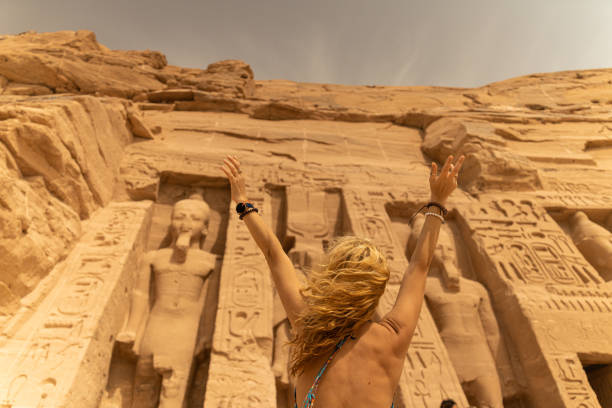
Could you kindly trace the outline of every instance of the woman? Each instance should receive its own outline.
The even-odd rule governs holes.
[[[304,401],[299,407],[312,408],[316,402],[319,407],[332,408],[336,407],[367,408],[391,406],[413,332],[416,327],[423,299],[427,274],[437,242],[440,227],[446,213],[444,204],[457,185],[457,176],[463,162],[462,155],[453,166],[453,157],[449,156],[439,174],[436,163],[432,163],[430,178],[431,202],[427,205],[426,218],[410,263],[404,275],[396,301],[391,311],[379,321],[372,320],[379,298],[383,294],[389,274],[384,256],[369,240],[352,237],[341,238],[328,251],[325,265],[311,272],[306,288],[300,290],[297,276],[292,264],[274,233],[262,220],[246,195],[245,180],[241,173],[240,163],[235,156],[228,156],[222,169],[230,181],[232,198],[237,204],[236,209],[263,253],[268,264],[278,293],[293,329],[291,372],[296,378],[296,401]]]

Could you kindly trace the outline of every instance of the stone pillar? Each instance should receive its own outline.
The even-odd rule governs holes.
[[[274,407],[276,403],[275,378],[271,367],[273,347],[273,288],[269,269],[264,258],[243,221],[238,218],[232,205],[230,205],[231,216],[228,227],[225,252],[221,274],[217,314],[211,352],[209,373],[204,403],[205,408],[267,408]],[[271,207],[269,197],[261,190],[249,191],[248,197],[260,211],[266,222],[270,226]]]
[[[546,210],[527,196],[516,195],[506,196],[497,194],[493,196],[481,196],[479,201],[459,211],[459,224],[480,281],[489,289],[498,318],[515,346],[523,373],[522,378],[526,383],[526,394],[529,405],[537,407],[596,408],[600,406],[582,367],[584,363],[593,364],[608,362],[612,353],[612,343],[608,340],[612,334],[612,291],[607,289],[598,273],[584,258],[571,239],[549,215]]]
[[[396,395],[397,407],[416,408],[426,408],[438,406],[443,399],[450,398],[454,399],[460,408],[468,407],[467,401],[449,357],[425,302],[422,307],[419,319],[406,359]],[[391,275],[385,292],[381,298],[377,314],[381,317],[390,311],[396,300],[402,277],[409,263],[392,232],[391,222],[385,210],[382,193],[362,190],[344,190],[344,199],[353,234],[357,236],[370,238],[385,253],[390,267]]]
[[[97,406],[107,380],[108,371],[115,337],[122,325],[126,310],[129,306],[127,294],[131,291],[135,269],[143,252],[151,218],[151,202],[111,203],[89,221],[88,230],[67,258],[61,279],[33,315],[10,337],[3,341],[0,358],[0,408],[44,407],[49,408],[93,408]]]

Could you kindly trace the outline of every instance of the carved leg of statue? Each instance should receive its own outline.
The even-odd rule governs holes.
[[[153,408],[157,407],[161,382],[161,377],[154,368],[153,363],[153,355],[143,356],[138,359],[134,383],[134,388],[132,408]]]
[[[289,408],[293,407],[293,394],[289,376],[289,351],[288,344],[290,332],[290,325],[287,318],[276,326],[274,334],[274,352],[272,369],[276,378],[277,394],[277,408]]]
[[[503,401],[502,392],[499,383],[498,377],[496,373],[492,373],[492,375],[482,375],[472,381],[468,382],[464,389],[469,396],[470,402],[475,404],[479,408],[503,408]]]
[[[278,383],[283,389],[289,387],[289,376],[288,369],[289,351],[288,347],[290,326],[288,320],[285,320],[277,325],[275,332],[273,366],[272,368]]]
[[[156,367],[156,370],[162,374],[162,387],[160,397],[159,408],[182,408],[188,383],[191,366],[191,361],[184,361],[181,363],[172,365],[172,367]]]

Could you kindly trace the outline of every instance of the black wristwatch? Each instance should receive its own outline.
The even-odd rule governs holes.
[[[236,205],[236,212],[240,215],[242,214],[249,209],[250,209],[254,208],[253,204],[252,204],[248,202],[241,202]]]

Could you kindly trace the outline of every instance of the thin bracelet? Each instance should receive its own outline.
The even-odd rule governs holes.
[[[428,212],[435,212],[440,215],[442,216],[446,216],[446,215],[443,210],[436,206],[430,205],[432,206],[427,206],[425,211]]]
[[[420,213],[423,209],[427,209],[429,211],[430,206],[431,207],[436,207],[440,210],[441,214],[440,215],[445,217],[446,216],[448,211],[444,206],[439,203],[431,201],[421,207],[412,215],[408,221],[409,224],[411,224],[414,217]]]
[[[440,209],[441,212],[443,216],[446,216],[448,211],[444,206],[439,203],[433,201],[426,204],[426,205],[429,210],[429,207],[434,206]]]
[[[443,225],[445,222],[444,218],[443,216],[436,213],[431,212],[427,212],[426,211],[425,216],[430,216],[428,215],[434,216],[440,219]]]
[[[242,213],[239,217],[241,220],[248,214],[253,212],[257,212],[258,214],[258,209],[253,207]]]

